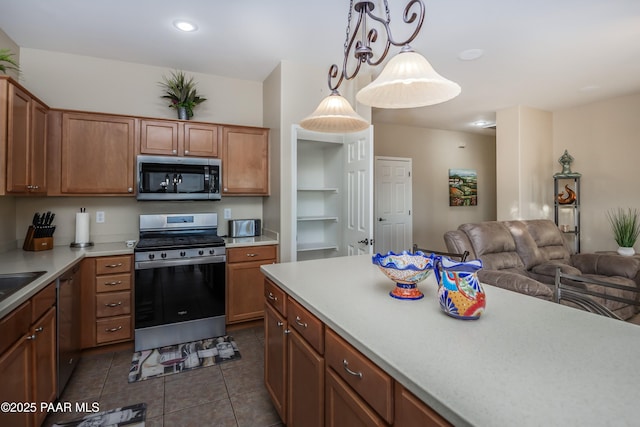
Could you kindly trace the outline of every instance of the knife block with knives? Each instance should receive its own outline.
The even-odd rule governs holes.
[[[50,212],[43,213],[45,214],[35,213],[31,224],[28,229],[23,246],[23,250],[32,251],[39,251],[52,249],[54,245],[53,236],[56,227],[51,225],[56,215]]]

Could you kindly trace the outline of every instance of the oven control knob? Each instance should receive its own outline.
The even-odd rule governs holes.
[[[148,258],[151,260],[153,260],[155,257],[156,256],[152,253],[148,255]]]
[[[210,249],[209,252],[210,255],[213,255],[215,251],[212,249]]]
[[[202,256],[203,254],[204,256],[204,251],[203,250],[199,250],[198,253],[198,254]]]
[[[167,257],[167,254],[163,252],[162,254],[161,252],[161,258],[163,258],[163,259]]]
[[[186,252],[182,251],[180,252],[180,256],[185,257],[186,256]]]

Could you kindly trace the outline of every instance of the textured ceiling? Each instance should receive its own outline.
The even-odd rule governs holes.
[[[453,100],[436,106],[403,110],[373,110],[374,123],[384,122],[467,131],[478,131],[469,124],[477,120],[494,121],[496,110],[518,105],[553,111],[619,95],[640,91],[640,0],[541,0],[528,2],[509,0],[425,0],[427,13],[423,30],[412,45],[429,60],[438,72],[462,85],[462,94]],[[21,47],[50,50],[154,65],[251,80],[262,81],[283,59],[326,67],[341,60],[349,4],[346,0],[230,0],[0,0],[0,28]],[[390,0],[391,28],[398,39],[407,32],[401,16],[406,1]],[[199,31],[187,34],[178,32],[171,24],[175,19],[186,19],[197,23]],[[484,56],[474,61],[458,60],[459,53],[468,49],[484,49]]]

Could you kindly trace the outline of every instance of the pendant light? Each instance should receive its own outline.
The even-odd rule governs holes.
[[[301,121],[300,126],[305,129],[321,132],[336,133],[347,133],[360,131],[369,128],[369,123],[355,112],[347,100],[335,89],[331,94],[323,99],[317,108],[312,114]]]
[[[346,99],[339,95],[337,90],[343,81],[353,79],[358,73],[362,64],[366,63],[374,67],[381,64],[388,54],[391,45],[403,47],[402,51],[390,61],[377,79],[365,87],[356,95],[356,99],[363,104],[380,108],[410,108],[437,104],[451,99],[461,92],[460,86],[436,73],[425,58],[413,51],[409,44],[418,35],[424,21],[425,7],[422,0],[410,0],[404,9],[403,20],[407,25],[415,23],[416,27],[408,38],[400,42],[394,41],[390,28],[390,14],[387,0],[383,1],[385,12],[384,19],[373,14],[374,2],[365,0],[350,0],[342,71],[335,63],[330,67],[328,79],[329,88],[332,92],[309,117],[305,118],[300,124],[305,129],[323,132],[353,132],[367,128],[369,124],[354,111]],[[368,18],[383,27],[386,38],[381,55],[376,58],[371,45],[378,40],[378,30],[370,25]],[[357,61],[354,70],[350,73],[347,66],[350,57],[355,57]],[[358,15],[352,32],[351,28],[353,11]],[[362,36],[356,41],[359,32]]]

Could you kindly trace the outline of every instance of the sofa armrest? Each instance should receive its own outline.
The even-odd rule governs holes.
[[[445,244],[449,252],[461,254],[465,252],[465,251],[469,253],[469,259],[476,259],[477,257],[473,248],[471,242],[467,236],[463,231],[459,230],[454,230],[445,232],[444,237]]]
[[[618,276],[631,279],[635,279],[640,269],[640,260],[634,257],[627,257],[615,254],[583,253],[571,255],[571,264],[584,274],[591,274],[605,276]]]
[[[478,272],[478,277],[481,282],[508,290],[550,301],[553,300],[554,291],[548,286],[524,275],[503,270],[495,270],[483,269]]]

